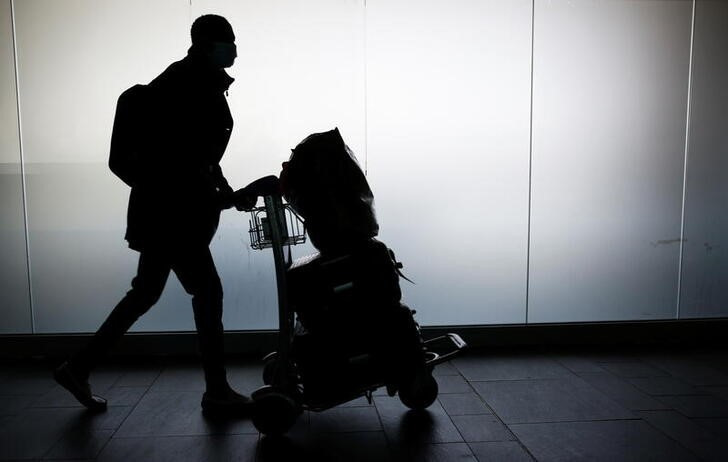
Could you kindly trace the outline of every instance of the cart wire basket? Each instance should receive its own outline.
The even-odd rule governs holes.
[[[277,208],[279,213],[278,222],[280,226],[280,231],[282,244],[287,246],[300,244],[306,242],[305,224],[301,218],[296,213],[289,204],[282,204],[282,207]],[[259,250],[273,247],[273,235],[271,227],[273,220],[269,219],[265,206],[257,207],[250,211],[251,215],[249,222],[249,236],[252,249]]]

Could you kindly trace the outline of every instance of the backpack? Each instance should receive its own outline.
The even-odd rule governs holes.
[[[130,186],[134,186],[139,179],[144,150],[148,147],[149,138],[151,98],[151,89],[148,85],[137,84],[124,91],[118,98],[112,131],[109,160],[108,164],[111,171],[125,183]]]
[[[379,229],[373,203],[373,195],[366,178],[353,153],[345,143],[336,127],[331,131],[309,135],[293,149],[290,159],[284,166],[281,178],[285,198],[293,208],[305,221],[308,234],[314,246],[325,253],[350,247],[377,235]]]

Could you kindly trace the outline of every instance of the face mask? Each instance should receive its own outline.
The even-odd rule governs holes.
[[[234,43],[226,42],[213,42],[210,56],[216,67],[223,68],[227,68],[233,65],[234,61],[237,56],[236,46]]]

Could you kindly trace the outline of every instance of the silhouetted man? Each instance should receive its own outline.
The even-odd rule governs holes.
[[[119,176],[131,186],[126,237],[131,248],[140,252],[137,274],[130,290],[114,309],[89,343],[55,372],[56,380],[88,408],[97,411],[106,410],[106,400],[91,393],[88,383],[89,373],[138,318],[158,302],[170,273],[174,271],[186,291],[191,295],[206,383],[202,404],[203,409],[213,411],[241,410],[249,405],[251,399],[237,393],[229,386],[223,361],[222,287],[208,246],[217,228],[221,210],[232,206],[233,192],[223,175],[219,163],[229,140],[233,124],[225,95],[233,80],[223,69],[231,66],[237,56],[233,29],[224,17],[207,14],[194,21],[191,30],[192,45],[184,59],[174,63],[144,88],[145,108],[144,115],[145,125],[132,140],[116,135],[124,96],[120,98],[111,146],[110,166],[117,175],[121,170],[114,165],[115,150],[131,150],[138,154],[137,166],[130,173]],[[253,197],[246,199],[254,205]]]

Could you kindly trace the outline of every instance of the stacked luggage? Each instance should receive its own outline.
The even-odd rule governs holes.
[[[401,266],[387,246],[375,238],[378,228],[373,206],[373,195],[354,156],[342,139],[338,129],[327,132],[311,135],[295,148],[281,175],[281,182],[286,200],[305,221],[310,239],[320,253],[294,261],[287,273],[288,302],[298,317],[292,350],[306,397],[312,401],[336,399],[336,395],[376,382],[387,385],[390,393],[394,393],[399,386],[425,367],[425,355],[422,340],[411,310],[402,303],[399,283]]]

